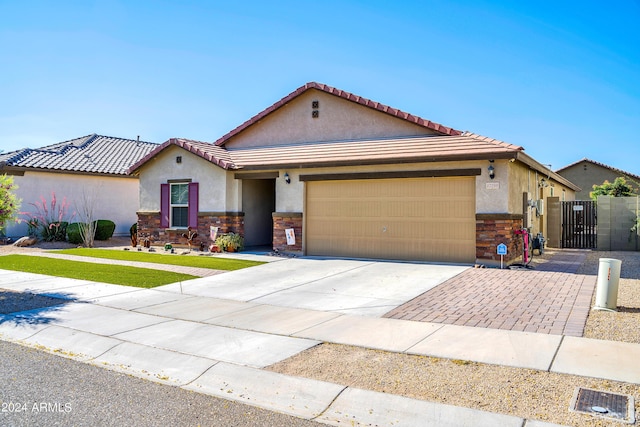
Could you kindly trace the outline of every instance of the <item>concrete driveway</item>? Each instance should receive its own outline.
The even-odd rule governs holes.
[[[359,260],[308,258],[279,259],[256,267],[159,287],[155,289],[231,300],[280,306],[376,317],[380,317],[389,311],[429,290],[469,268],[465,266]]]

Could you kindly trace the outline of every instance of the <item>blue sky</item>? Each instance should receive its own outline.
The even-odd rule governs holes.
[[[521,146],[538,161],[557,169],[586,157],[640,175],[640,0],[592,1],[382,1],[282,1],[278,2],[158,1],[36,1],[0,0],[0,151],[37,147],[93,133],[158,142],[174,137],[213,141],[308,81],[324,83],[457,129],[471,131]]]

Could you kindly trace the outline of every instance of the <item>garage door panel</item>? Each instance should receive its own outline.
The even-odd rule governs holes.
[[[462,262],[473,262],[475,258],[475,179],[471,177],[453,178],[425,178],[333,181],[307,181],[305,216],[306,252],[311,255],[320,255]]]

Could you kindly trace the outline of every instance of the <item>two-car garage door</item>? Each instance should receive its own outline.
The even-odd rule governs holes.
[[[387,259],[457,262],[469,263],[475,261],[475,177],[447,177],[443,178],[410,178],[310,181],[306,183],[305,227],[306,253],[312,255]]]

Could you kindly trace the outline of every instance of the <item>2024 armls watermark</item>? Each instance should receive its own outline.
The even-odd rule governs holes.
[[[70,413],[73,409],[71,403],[57,402],[36,402],[0,401],[0,413]]]

